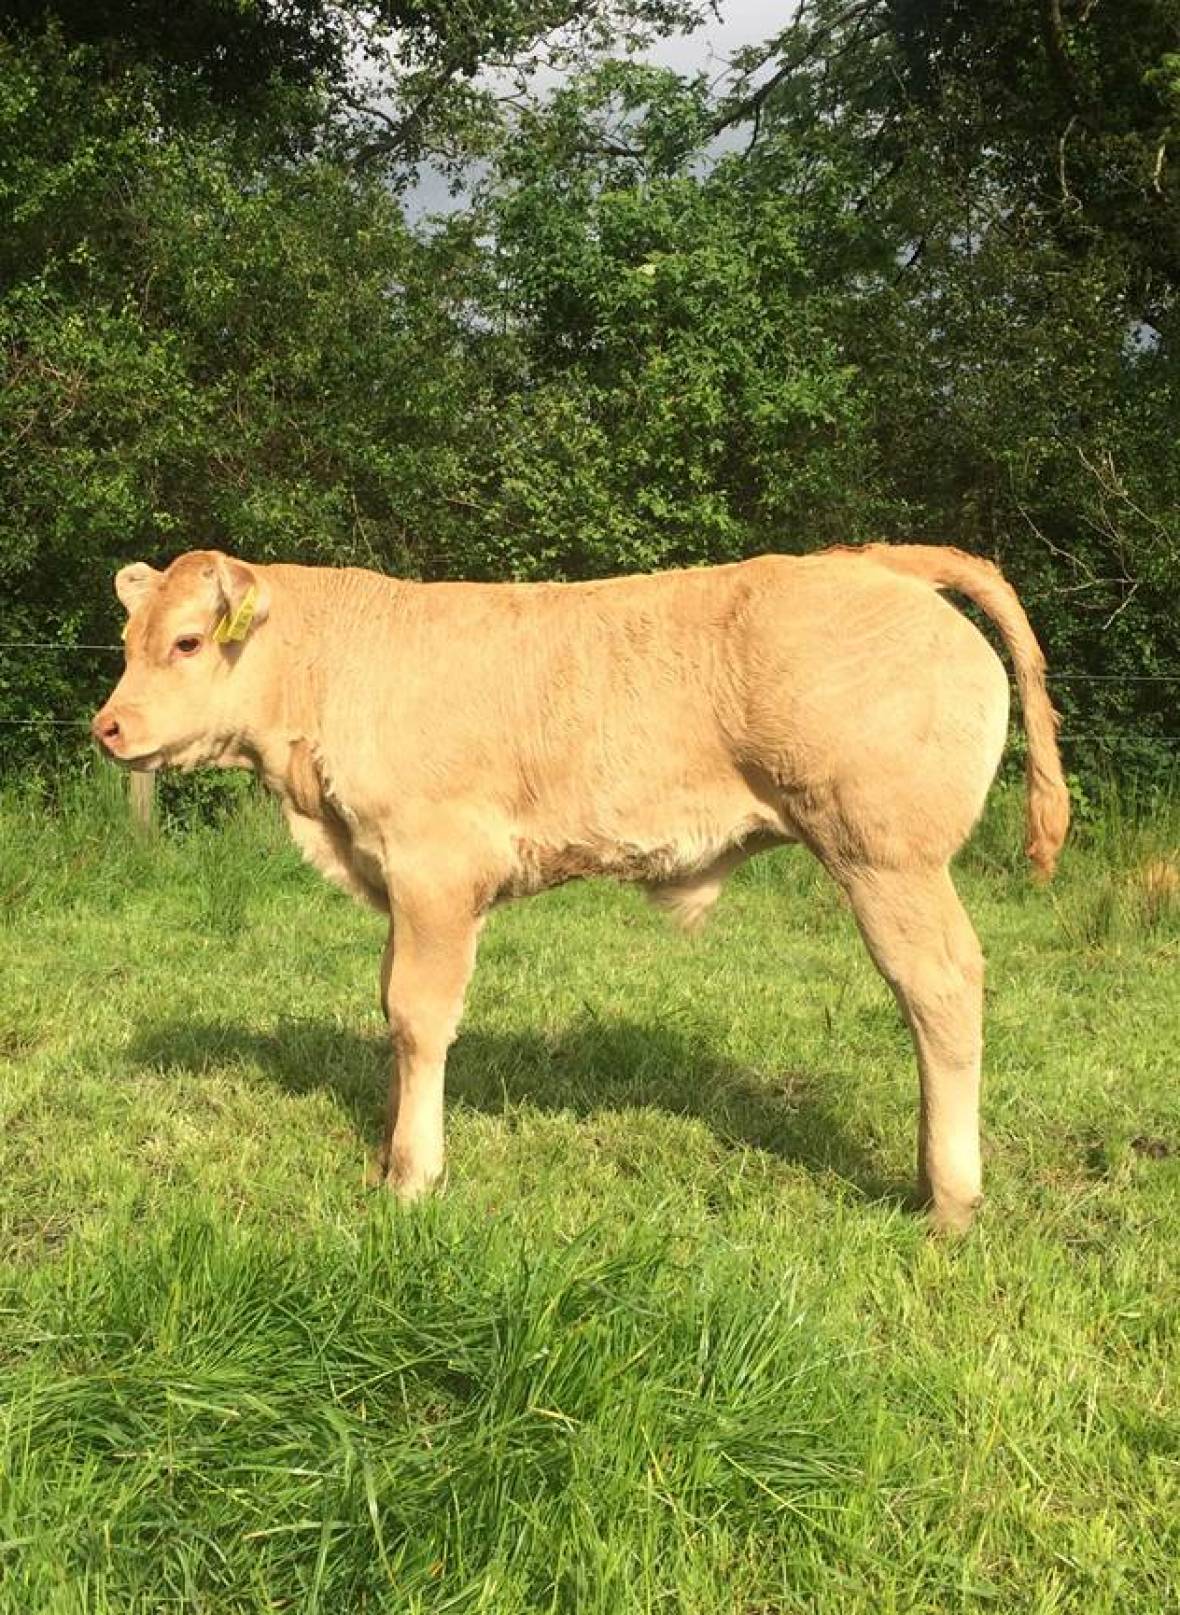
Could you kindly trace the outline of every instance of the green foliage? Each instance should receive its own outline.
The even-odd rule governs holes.
[[[340,14],[350,7],[329,7],[320,0],[287,0],[280,6],[268,0],[190,0],[181,8],[160,0],[12,0],[6,0],[0,22],[10,39],[27,39],[52,28],[68,45],[90,47],[84,59],[96,78],[112,80],[147,66],[183,101],[203,94],[215,100],[240,104],[283,80],[294,86],[309,87],[326,71],[339,68],[344,43]]]
[[[1171,331],[1180,292],[1180,126],[1176,63],[1180,10],[1177,0],[1126,0],[1115,9],[1081,0],[1045,0],[1035,10],[1019,0],[1002,0],[982,8],[963,0],[904,0],[892,8],[904,84],[951,138],[946,149],[949,169],[968,185],[985,152],[995,165],[1006,189],[1020,194],[1065,251],[1081,261],[1097,246],[1113,246],[1130,278],[1138,317]]]
[[[129,94],[75,95],[78,54],[52,42],[36,54],[0,58],[0,204],[16,225],[0,245],[0,335],[7,378],[0,400],[0,466],[7,494],[0,517],[0,579],[8,602],[5,639],[116,642],[119,613],[110,590],[113,568],[125,560],[205,544],[265,557],[358,561],[405,571],[429,548],[429,505],[452,468],[453,368],[461,343],[453,308],[439,291],[452,255],[446,237],[416,243],[385,193],[323,161],[255,168],[249,182],[233,148],[205,129],[161,142],[152,106]],[[110,657],[44,658],[5,661],[0,716],[26,718],[66,711],[110,674]]]
[[[358,563],[422,577],[578,577],[882,536],[956,543],[1000,560],[1025,599],[1061,679],[1068,765],[1089,790],[1104,769],[1164,782],[1176,764],[1180,470],[1177,434],[1175,0],[1111,7],[815,2],[717,84],[650,65],[622,47],[696,17],[676,0],[598,0],[573,14],[548,0],[418,6],[229,5],[207,0],[171,32],[159,7],[10,6],[0,21],[0,574],[7,640],[114,646],[118,617],[109,582],[117,564],[209,543],[256,557]],[[0,652],[0,757],[59,755],[86,711],[110,684],[117,651]],[[463,183],[447,219],[410,221],[400,200],[427,162]],[[537,87],[542,57],[564,68],[555,88]]]
[[[865,407],[853,369],[838,353],[801,239],[800,209],[733,162],[720,162],[704,178],[659,174],[628,183],[586,169],[566,132],[578,127],[560,103],[553,111],[558,128],[526,132],[506,154],[492,208],[503,307],[516,370],[529,381],[505,398],[497,453],[502,467],[492,521],[508,530],[507,568],[517,575],[581,575],[725,559],[768,547],[801,549],[856,534],[864,515]]]

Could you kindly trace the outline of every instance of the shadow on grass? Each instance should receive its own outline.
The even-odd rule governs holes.
[[[486,1033],[477,1029],[461,1034],[448,1059],[448,1103],[499,1116],[519,1105],[585,1119],[632,1109],[653,1109],[702,1121],[724,1146],[758,1149],[815,1172],[834,1172],[869,1199],[912,1205],[910,1188],[885,1175],[864,1142],[850,1135],[841,1116],[841,1098],[852,1089],[852,1074],[760,1073],[718,1057],[707,1045],[670,1027],[586,1016],[559,1035]],[[328,1091],[371,1148],[380,1140],[388,1076],[389,1044],[383,1035],[364,1036],[320,1018],[281,1019],[272,1031],[256,1031],[228,1021],[159,1023],[141,1030],[130,1049],[132,1060],[169,1073],[198,1075],[236,1063],[256,1068],[288,1094]]]

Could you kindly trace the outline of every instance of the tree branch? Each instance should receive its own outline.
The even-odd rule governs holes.
[[[775,90],[817,54],[821,46],[844,25],[866,15],[879,8],[880,0],[858,0],[827,22],[816,27],[793,56],[776,70],[769,79],[721,113],[709,127],[711,136],[715,136],[727,128],[758,114],[765,103]]]
[[[358,148],[353,157],[354,164],[359,168],[364,168],[377,159],[408,152],[413,141],[419,134],[431,109],[452,81],[458,69],[457,65],[442,70],[416,104],[401,119],[396,119],[379,109],[349,101],[354,108],[368,116],[379,118],[387,127],[388,134],[376,136]]]
[[[1095,123],[1096,106],[1094,97],[1079,74],[1070,55],[1067,35],[1061,9],[1061,0],[1041,0],[1042,26],[1047,55],[1054,75],[1072,111],[1091,128]],[[1089,15],[1088,11],[1082,19],[1083,24]]]

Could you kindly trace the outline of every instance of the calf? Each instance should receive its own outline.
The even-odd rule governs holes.
[[[790,841],[805,844],[846,893],[871,956],[896,995],[915,1042],[920,1079],[919,1184],[938,1226],[966,1227],[982,1194],[978,1121],[983,963],[947,867],[979,816],[1007,737],[1008,677],[986,640],[938,591],[963,592],[996,624],[1012,657],[1028,735],[1028,856],[1049,876],[1068,828],[1068,804],[1041,655],[1018,597],[992,565],[946,547],[874,546],[581,584],[409,583],[361,570],[250,565],[214,551],[184,553],[163,573],[141,563],[120,570],[115,588],[127,612],[125,674],[92,726],[106,752],[132,768],[252,767],[278,797],[301,852],[330,879],[390,916],[380,987],[395,1051],[381,1172],[402,1197],[415,1197],[439,1178],[444,1162],[443,1079],[484,917],[493,904],[592,874],[636,881],[686,925],[701,920],[732,870],[753,853]]]

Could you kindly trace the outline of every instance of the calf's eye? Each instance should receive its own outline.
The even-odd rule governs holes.
[[[187,656],[194,654],[200,647],[202,642],[200,636],[190,635],[180,637],[175,641],[174,649],[177,654]]]

